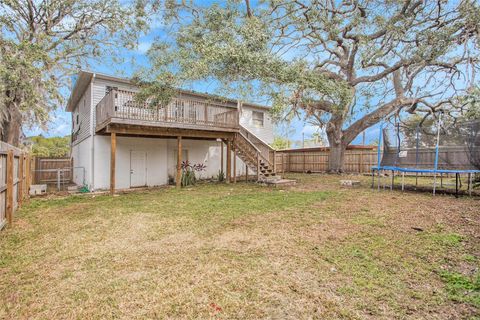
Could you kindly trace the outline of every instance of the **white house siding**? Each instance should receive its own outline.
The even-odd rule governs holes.
[[[71,154],[72,159],[73,157],[73,164],[75,168],[73,174],[73,180],[76,185],[83,186],[85,183],[89,188],[93,188],[90,179],[90,160],[91,150],[90,139],[86,139],[79,143],[72,145]]]
[[[220,142],[207,140],[194,140],[182,139],[182,149],[187,151],[187,155],[188,159],[181,159],[184,160],[188,160],[192,165],[202,163],[206,166],[206,170],[200,173],[197,173],[197,178],[205,179],[216,178],[221,168],[221,149]],[[175,177],[176,171],[176,163],[177,141],[176,139],[168,139],[168,159],[167,168],[169,177]],[[245,166],[243,162],[240,158],[237,158],[236,170],[238,176],[245,174]],[[224,153],[224,172],[226,172],[226,146],[225,144],[223,149]]]
[[[90,135],[94,132],[95,120],[95,107],[105,95],[107,86],[116,87],[123,90],[134,91],[138,89],[121,81],[108,80],[94,77],[92,84],[87,87],[85,93],[74,108],[73,117],[73,132],[79,131],[78,138],[72,145],[72,156],[75,167],[81,167],[74,170],[74,180],[76,184],[81,185],[86,184],[91,190],[108,189],[110,184],[110,136]],[[130,188],[130,154],[132,150],[146,152],[147,186],[167,185],[169,176],[175,177],[175,155],[177,143],[176,139],[172,139],[125,137],[117,137],[116,174],[116,189]],[[182,148],[188,151],[188,159],[192,164],[204,162],[207,171],[200,173],[199,178],[209,178],[216,177],[221,167],[220,162],[220,142],[214,141],[182,139]],[[266,143],[273,143],[273,125],[267,109],[247,105],[243,106],[240,118],[240,123]],[[264,126],[260,128],[255,127],[252,122],[252,110],[264,112]],[[245,164],[237,157],[237,175],[243,175],[245,171]],[[226,148],[224,144],[224,171],[226,171]],[[183,93],[184,98],[198,99],[198,97]],[[79,113],[79,124],[75,122],[77,113]],[[232,102],[232,108],[237,104]],[[85,176],[82,172],[85,167]],[[92,156],[92,148],[94,148],[94,153]]]
[[[268,144],[273,143],[273,123],[270,115],[268,109],[260,108],[254,108],[243,104],[240,119],[240,124],[254,134],[263,141]],[[257,127],[253,125],[252,118],[252,111],[264,112],[264,123],[263,127]]]
[[[117,137],[116,160],[116,171],[115,180],[117,189],[123,189],[130,188],[130,155],[131,151],[142,151],[146,152],[146,180],[147,186],[155,186],[164,185],[168,182],[166,165],[167,161],[167,139],[127,137]],[[94,181],[95,189],[108,189],[110,185],[110,136],[105,136],[95,135],[95,142],[94,167]]]
[[[89,85],[82,97],[74,108],[72,113],[73,133],[77,132],[77,140],[73,141],[73,145],[80,143],[90,136],[90,125],[91,95],[91,90]],[[78,124],[76,120],[77,114],[79,119]]]

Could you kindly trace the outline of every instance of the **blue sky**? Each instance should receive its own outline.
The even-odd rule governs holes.
[[[118,57],[122,58],[123,63],[113,63],[111,58],[107,57],[100,62],[92,61],[84,68],[93,71],[113,75],[125,77],[129,77],[133,75],[138,68],[148,66],[148,60],[145,54],[156,37],[165,37],[165,32],[160,24],[151,26],[150,31],[139,39],[137,48],[134,50],[129,50],[122,48],[118,48]],[[51,121],[45,131],[39,128],[26,128],[24,133],[28,136],[41,134],[48,137],[55,136],[62,136],[70,134],[71,126],[71,117],[70,113],[65,112],[65,105],[62,105],[51,115]],[[314,133],[318,131],[318,127],[306,123],[301,119],[294,119],[289,125],[289,139],[300,143],[302,138],[309,139]],[[193,83],[188,89],[194,90],[199,92],[214,93],[216,86],[214,82],[203,82]],[[367,143],[378,138],[378,126],[374,126],[366,131],[366,141]],[[285,134],[284,125],[279,125],[276,130],[277,135]],[[352,143],[357,144],[362,144],[362,134]],[[64,92],[66,98],[65,103],[70,93],[70,88],[66,88]]]

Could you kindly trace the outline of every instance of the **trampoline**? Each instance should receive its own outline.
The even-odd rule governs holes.
[[[457,197],[461,186],[461,176],[467,176],[467,191],[471,196],[473,185],[473,176],[480,174],[480,120],[459,122],[452,119],[443,122],[441,113],[438,118],[424,121],[401,123],[394,116],[394,122],[381,122],[379,138],[377,166],[372,167],[372,189],[375,185],[375,176],[377,176],[377,186],[379,190],[383,179],[383,188],[386,189],[386,173],[391,172],[390,189],[393,189],[395,174],[400,174],[402,178],[401,189],[405,190],[405,175],[415,176],[415,188],[417,187],[419,174],[423,176],[433,176],[433,195],[437,190],[437,176],[441,177],[441,184],[443,188],[443,177],[455,176],[455,193]]]

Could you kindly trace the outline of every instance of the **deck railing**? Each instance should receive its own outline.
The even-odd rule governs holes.
[[[223,105],[217,102],[195,100],[175,97],[166,105],[159,104],[153,107],[148,101],[144,102],[138,102],[135,98],[135,92],[113,89],[96,105],[96,124],[100,125],[109,119],[114,118],[137,120],[149,122],[162,123],[178,124],[180,129],[183,126],[187,127],[196,126],[201,129],[220,128],[239,129],[239,114],[237,109]]]

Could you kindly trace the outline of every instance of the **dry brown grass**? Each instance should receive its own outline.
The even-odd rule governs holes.
[[[75,197],[33,201],[17,213],[14,228],[0,232],[0,318],[75,319],[211,318],[220,319],[251,319],[255,318],[296,319],[312,318],[323,319],[408,319],[470,318],[479,311],[478,265],[480,253],[480,203],[479,199],[384,191],[379,193],[368,188],[369,178],[360,177],[364,186],[354,189],[340,188],[338,176],[316,175],[294,175],[299,181],[298,185],[283,191],[252,185],[203,185],[179,191],[169,188],[122,195],[118,197]],[[459,279],[448,275],[458,275],[473,283],[473,287],[455,289]]]

